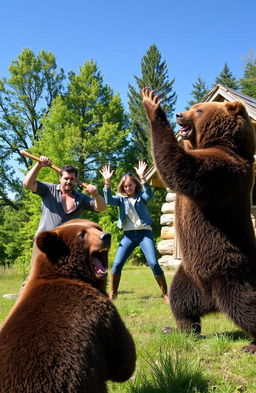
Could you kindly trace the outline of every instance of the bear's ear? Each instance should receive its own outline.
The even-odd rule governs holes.
[[[230,114],[232,114],[236,116],[240,115],[241,116],[245,116],[246,114],[246,109],[244,103],[241,101],[237,100],[237,101],[230,102],[226,102],[225,104],[226,108]]]
[[[39,249],[46,254],[53,254],[53,251],[56,250],[58,244],[58,240],[59,240],[58,236],[55,232],[47,231],[43,231],[38,235],[36,239],[36,243]]]

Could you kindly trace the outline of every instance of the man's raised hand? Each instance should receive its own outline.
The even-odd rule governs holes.
[[[48,157],[44,156],[40,156],[40,166],[45,167],[50,167],[51,165],[51,161]]]

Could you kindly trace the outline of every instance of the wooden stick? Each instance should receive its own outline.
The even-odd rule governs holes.
[[[40,158],[29,153],[25,151],[20,151],[21,155],[25,156],[35,161],[40,162],[41,162]],[[59,173],[61,172],[61,168],[58,167],[52,164],[49,167]],[[87,188],[88,184],[80,181],[81,180],[77,180],[77,183],[84,188]]]
[[[25,151],[21,151],[21,153],[20,151],[21,155],[25,156],[32,159],[33,160],[39,162],[41,162],[40,158],[29,153]],[[56,166],[51,164],[49,167],[56,171],[60,173],[61,171],[61,169],[60,168]]]

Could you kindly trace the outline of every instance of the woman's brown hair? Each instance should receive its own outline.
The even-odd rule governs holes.
[[[127,196],[127,194],[125,193],[123,185],[127,178],[129,178],[134,182],[136,186],[135,191],[135,193],[137,193],[141,192],[142,188],[141,184],[139,180],[133,173],[129,172],[122,175],[121,179],[117,187],[117,192],[123,196]]]

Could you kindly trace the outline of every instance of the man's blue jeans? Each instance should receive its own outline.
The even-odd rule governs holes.
[[[148,264],[152,271],[155,276],[158,276],[164,274],[157,260],[156,255],[155,242],[154,244],[153,234],[151,230],[133,230],[131,231],[125,231],[122,238],[117,250],[115,258],[112,269],[112,274],[121,274],[121,271],[125,263],[132,252],[137,246],[140,246],[144,254]]]

